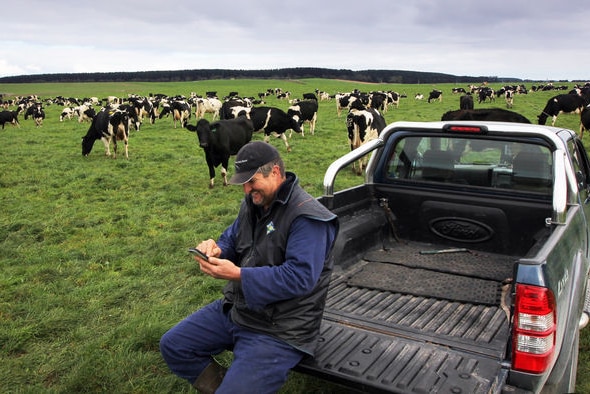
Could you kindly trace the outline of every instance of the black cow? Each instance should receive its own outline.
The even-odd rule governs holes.
[[[580,139],[581,139],[585,130],[590,130],[590,106],[585,106],[581,113],[581,114],[580,135],[579,133]]]
[[[373,108],[368,108],[359,103],[354,103],[350,109],[346,121],[348,134],[351,150],[355,149],[367,142],[378,137],[380,132],[386,127],[386,121],[380,112]],[[352,169],[360,176],[363,172],[364,160],[362,159],[357,163],[353,163]]]
[[[441,118],[442,121],[462,120],[487,121],[497,121],[519,123],[531,123],[527,118],[515,112],[499,108],[491,108],[485,109],[459,110],[446,112]]]
[[[585,98],[576,94],[562,94],[550,98],[542,112],[538,117],[538,124],[545,125],[548,117],[552,117],[552,121],[551,125],[554,126],[558,115],[562,113],[581,113],[584,108],[588,103]]]
[[[307,122],[310,124],[310,133],[314,135],[317,118],[318,104],[317,100],[303,100],[289,107],[287,111],[287,114],[297,121],[300,127],[302,136],[304,136],[304,123]]]
[[[442,97],[443,93],[441,90],[437,90],[435,89],[429,93],[428,102],[429,103],[433,100],[437,100],[440,102],[442,101]]]
[[[291,129],[298,133],[301,133],[301,127],[297,121],[280,108],[263,106],[259,107],[243,108],[239,115],[245,114],[248,118],[252,120],[255,132],[262,131],[265,133],[264,141],[269,143],[270,135],[272,135],[283,140],[288,152],[290,152],[291,148],[287,140],[285,133],[287,130]]]
[[[206,118],[199,119],[195,126],[186,123],[185,127],[190,131],[196,132],[199,140],[199,144],[204,150],[210,178],[209,188],[214,188],[215,168],[221,164],[222,167],[223,185],[227,186],[227,169],[230,156],[235,155],[241,147],[251,140],[254,129],[252,121],[243,116],[232,119],[221,120],[211,123]]]
[[[103,108],[93,119],[91,125],[87,133],[82,139],[82,152],[83,156],[88,156],[92,149],[95,141],[101,139],[105,147],[105,155],[111,156],[110,147],[111,140],[113,142],[114,148],[113,158],[116,158],[117,148],[117,141],[120,140],[124,141],[125,149],[125,157],[128,158],[129,117],[126,111],[114,110],[107,108]]]
[[[2,125],[2,129],[4,129],[5,123],[9,123],[13,125],[13,126],[17,126],[20,127],[20,125],[18,121],[18,112],[14,111],[5,110],[0,112],[0,124]]]
[[[470,110],[474,109],[474,102],[473,98],[471,94],[465,94],[460,97],[460,109],[463,110]]]

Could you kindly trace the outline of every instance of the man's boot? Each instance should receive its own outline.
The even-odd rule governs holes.
[[[193,387],[203,394],[214,394],[214,393],[221,383],[224,377],[227,370],[226,368],[219,365],[216,361],[212,361],[202,372],[194,383]]]

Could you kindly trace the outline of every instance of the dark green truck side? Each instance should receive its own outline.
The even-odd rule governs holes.
[[[301,363],[297,369],[361,392],[418,393],[498,393],[529,392],[565,393],[575,391],[579,332],[589,320],[585,303],[589,269],[589,219],[590,165],[585,149],[574,131],[541,126],[498,122],[397,122],[385,127],[380,136],[332,163],[324,178],[325,195],[319,199],[340,217],[341,229],[335,246],[334,269],[322,324],[321,336],[316,356]],[[364,185],[333,192],[337,172],[363,157],[368,160]]]

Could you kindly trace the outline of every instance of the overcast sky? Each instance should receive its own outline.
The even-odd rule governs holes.
[[[335,0],[176,0],[172,1],[132,0],[71,1],[13,0],[2,15],[0,42],[0,77],[35,74],[198,69],[272,69],[290,67],[314,67],[359,70],[378,69],[424,71],[473,76],[494,76],[541,80],[590,80],[589,8],[580,0]]]

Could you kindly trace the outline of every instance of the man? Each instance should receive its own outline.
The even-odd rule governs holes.
[[[277,150],[268,143],[258,141],[248,143],[238,152],[235,162],[235,173],[228,183],[242,185],[245,194],[237,218],[221,235],[217,242],[211,239],[202,242],[196,247],[210,257],[207,261],[195,255],[202,272],[215,278],[228,280],[222,298],[193,313],[163,335],[160,344],[161,352],[170,369],[177,375],[187,380],[201,393],[276,393],[285,382],[291,369],[298,364],[305,355],[313,355],[319,330],[332,267],[330,253],[338,231],[338,222],[336,216],[300,187],[296,175],[285,171],[283,162]],[[226,350],[233,350],[234,359],[227,371],[214,361],[213,356]]]

